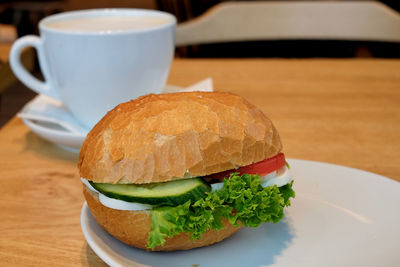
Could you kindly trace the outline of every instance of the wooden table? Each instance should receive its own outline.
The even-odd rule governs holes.
[[[253,59],[249,60],[205,59],[201,60],[175,60],[172,67],[169,83],[185,86],[207,77],[213,77],[216,90],[233,92],[242,95],[262,109],[273,120],[281,135],[287,157],[335,163],[381,174],[400,181],[400,60],[285,60]],[[88,246],[81,232],[79,218],[83,200],[78,172],[76,167],[77,155],[65,151],[33,134],[19,119],[15,118],[0,130],[0,265],[11,266],[69,266],[84,265],[99,266],[104,265]]]

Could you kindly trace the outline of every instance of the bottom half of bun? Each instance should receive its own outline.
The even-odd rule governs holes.
[[[98,194],[89,190],[84,186],[83,192],[90,210],[99,225],[109,233],[121,241],[129,245],[139,248],[149,250],[146,246],[151,224],[151,216],[149,211],[131,211],[111,209],[101,204],[98,198]],[[167,239],[163,246],[159,246],[154,249],[156,251],[163,251],[186,250],[198,247],[207,246],[222,241],[233,234],[240,229],[232,225],[223,219],[224,228],[220,230],[207,230],[199,240],[190,240],[190,235],[183,233]]]

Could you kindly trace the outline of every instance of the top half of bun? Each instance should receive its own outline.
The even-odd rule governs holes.
[[[144,183],[161,182],[191,176],[202,176],[254,163],[276,155],[282,148],[278,132],[267,117],[257,108],[241,97],[230,93],[214,92],[210,93],[202,92],[191,92],[156,95],[147,95],[119,105],[105,115],[102,119],[88,134],[80,152],[78,164],[81,176],[94,182],[111,183]]]

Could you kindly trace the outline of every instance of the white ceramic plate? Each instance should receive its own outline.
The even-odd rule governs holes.
[[[387,266],[400,266],[400,183],[385,177],[363,171],[335,165],[301,160],[289,160],[295,179],[296,198],[292,202],[292,206],[287,209],[285,219],[277,224],[265,224],[255,229],[245,228],[223,242],[208,247],[178,252],[148,252],[128,246],[109,235],[96,223],[85,202],[81,214],[81,226],[87,242],[99,257],[111,266],[191,266],[197,263],[200,267],[223,266],[303,266],[309,267],[318,266]]]

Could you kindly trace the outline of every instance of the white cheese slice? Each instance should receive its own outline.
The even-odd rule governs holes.
[[[97,193],[98,193],[100,192],[96,190],[89,182],[89,181],[81,177],[81,181],[88,187],[88,189]]]
[[[292,175],[290,171],[287,167],[288,166],[285,166],[283,167],[277,171],[274,177],[268,177],[268,175],[265,176],[260,178],[262,187],[266,187],[275,185],[278,187],[284,186],[292,181]]]
[[[276,171],[274,171],[262,177],[260,177],[261,186],[264,187],[276,185],[280,187],[287,184],[292,180],[292,176],[289,169],[285,166],[280,169]],[[222,189],[224,182],[219,182],[221,183],[217,183],[211,184],[212,190],[212,192]]]
[[[146,204],[129,202],[121,200],[110,198],[106,196],[103,194],[99,193],[99,199],[101,203],[105,206],[113,209],[122,210],[130,210],[134,211],[143,210],[150,210],[152,207],[152,205]]]
[[[110,198],[106,196],[98,191],[90,184],[88,180],[81,178],[81,181],[86,185],[88,189],[94,192],[98,193],[100,203],[107,207],[118,210],[150,210],[152,207],[152,205],[139,203],[129,202],[121,200]]]

